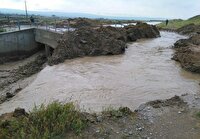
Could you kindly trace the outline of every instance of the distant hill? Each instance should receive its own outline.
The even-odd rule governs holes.
[[[73,13],[57,12],[52,12],[46,11],[48,12],[42,11],[28,11],[28,14],[31,15],[35,15],[50,16],[55,15],[60,17],[75,18],[79,17],[94,18],[102,18],[109,19],[126,20],[148,20],[146,21],[153,20],[163,20],[163,18],[157,18],[141,17],[123,17],[109,16],[99,15],[84,13]],[[0,8],[0,13],[9,14],[25,14],[25,11],[23,10],[14,9],[10,9]]]
[[[195,16],[191,18],[188,19],[188,21],[200,21],[200,15],[196,15],[198,16]]]
[[[200,15],[196,15],[196,16],[190,18],[186,20],[177,19],[171,20],[169,22],[168,26],[165,25],[165,23],[162,23],[157,26],[165,29],[177,29],[189,24],[193,24],[200,25]]]

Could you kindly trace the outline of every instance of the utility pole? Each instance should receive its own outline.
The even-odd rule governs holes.
[[[27,21],[28,19],[27,7],[26,0],[25,1],[25,7],[26,17]]]
[[[54,17],[55,23],[55,33],[56,31],[56,15],[52,15],[53,19]]]

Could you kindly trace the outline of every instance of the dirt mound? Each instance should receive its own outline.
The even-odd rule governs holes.
[[[198,34],[193,36],[188,39],[184,39],[177,41],[174,45],[174,47],[176,51],[172,59],[177,61],[180,62],[181,66],[185,69],[192,72],[200,73],[200,35]]]
[[[155,38],[160,36],[160,32],[159,31],[156,27],[156,26],[145,24],[147,23],[139,23],[135,26],[131,25],[130,26],[126,26],[125,29],[127,36],[127,40],[130,41],[136,41],[137,39],[146,38]]]
[[[94,29],[95,28],[87,27],[80,28],[72,32],[68,32],[64,34],[62,39],[60,39],[58,43],[58,47],[55,49],[51,58],[49,58],[49,65],[52,65],[64,62],[65,59],[70,59],[78,57],[89,56],[111,55],[123,54],[125,52],[126,44],[127,41],[134,41],[141,38],[152,38],[160,36],[158,29],[154,26],[149,25],[145,24],[139,24],[135,26],[131,26],[124,28],[102,27]]]
[[[108,35],[108,37],[113,37],[118,40],[120,40],[126,42],[127,40],[127,38],[125,30],[122,28],[116,28],[109,26],[107,27],[102,27],[97,29],[99,32],[104,33]]]
[[[110,28],[102,29],[104,28],[94,29],[86,27],[85,28],[81,28],[73,32],[69,32],[65,34],[64,33],[63,39],[60,40],[59,43],[58,47],[54,50],[54,52],[52,56],[49,60],[49,64],[51,65],[56,64],[63,62],[64,62],[65,59],[70,59],[78,57],[89,56],[111,55],[115,55],[124,53],[125,51],[126,45],[125,41],[120,40],[122,36],[118,33]]]
[[[178,29],[177,28],[177,32],[181,34],[186,35],[200,34],[200,25],[190,24],[185,26],[184,26]]]

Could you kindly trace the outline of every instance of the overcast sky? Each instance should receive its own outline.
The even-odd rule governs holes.
[[[188,18],[198,14],[200,14],[200,0],[27,0],[27,2],[28,10],[41,11],[48,11],[67,12],[88,13],[101,15],[118,16],[125,16],[146,17],[150,17],[173,18]],[[24,0],[0,0],[0,8],[24,9]]]

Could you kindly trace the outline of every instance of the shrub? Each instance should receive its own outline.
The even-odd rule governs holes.
[[[26,116],[15,118],[9,121],[4,121],[0,123],[0,138],[16,138],[25,139],[29,138],[38,139],[43,138],[45,139],[59,137],[68,133],[69,132],[74,132],[75,134],[79,134],[84,128],[86,126],[86,122],[84,118],[81,115],[79,111],[77,111],[72,103],[70,103],[63,105],[57,102],[55,102],[45,107],[46,106],[42,105],[39,107],[35,107],[32,112],[31,112]]]

